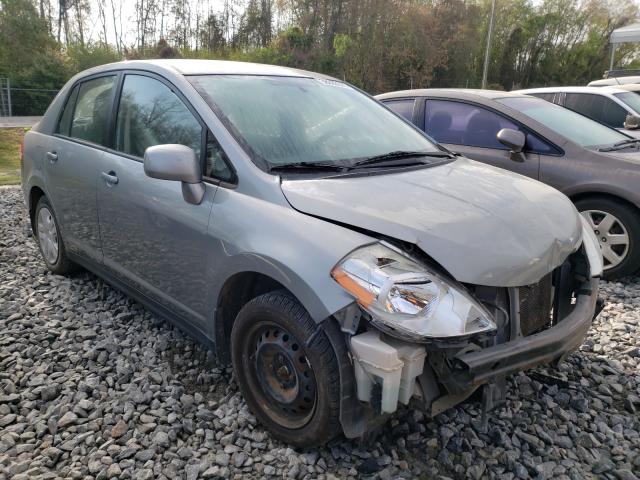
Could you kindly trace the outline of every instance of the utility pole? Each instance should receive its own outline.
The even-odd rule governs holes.
[[[490,53],[492,32],[493,32],[493,28],[495,9],[495,4],[496,0],[492,0],[491,12],[490,16],[485,55],[482,80],[481,88],[486,90],[487,84],[488,70]]]

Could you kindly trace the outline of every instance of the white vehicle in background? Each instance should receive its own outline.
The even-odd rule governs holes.
[[[592,87],[615,86],[640,83],[640,76],[623,76],[619,77],[614,77],[601,79],[592,81],[587,84],[588,87]]]
[[[551,87],[519,90],[518,93],[536,96],[574,111],[610,127],[615,128],[635,138],[640,138],[640,94],[635,90],[640,90],[640,85],[634,85],[623,86],[583,87]],[[635,77],[622,77],[626,79]]]

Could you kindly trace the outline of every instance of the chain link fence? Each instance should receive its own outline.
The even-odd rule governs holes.
[[[59,91],[55,89],[29,88],[24,88],[13,86],[7,78],[0,78],[0,116],[8,117],[15,116],[42,116],[51,102]]]

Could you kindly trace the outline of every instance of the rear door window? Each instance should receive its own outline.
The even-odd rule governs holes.
[[[413,99],[402,99],[400,100],[393,100],[385,101],[384,104],[397,114],[403,117],[411,122],[413,119],[413,111],[415,100]]]
[[[100,145],[105,145],[107,137],[109,114],[112,104],[112,93],[115,82],[115,76],[105,76],[86,81],[80,84],[77,99],[73,113],[70,129],[69,136]]]
[[[166,85],[160,81],[150,77],[141,75],[127,74],[124,80],[116,123],[116,150],[138,157],[143,157],[146,149],[151,146],[163,144],[180,144],[192,148],[200,159],[203,130],[200,123],[177,95]]]

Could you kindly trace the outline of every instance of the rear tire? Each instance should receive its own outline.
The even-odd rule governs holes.
[[[301,304],[286,291],[278,291],[261,295],[248,302],[240,311],[234,323],[231,334],[231,350],[234,373],[241,392],[250,409],[261,423],[278,439],[297,447],[307,447],[323,445],[341,432],[339,417],[340,409],[340,381],[338,360],[327,336],[320,326],[315,323]]]
[[[586,218],[596,234],[603,254],[604,264],[604,278],[611,280],[635,273],[640,267],[640,215],[634,208],[620,201],[604,197],[590,197],[578,200],[575,204],[580,213]]]
[[[52,272],[59,275],[65,275],[71,273],[78,267],[68,258],[65,247],[53,209],[46,197],[42,196],[37,203],[34,216],[34,226],[35,236],[43,259],[48,269]]]

